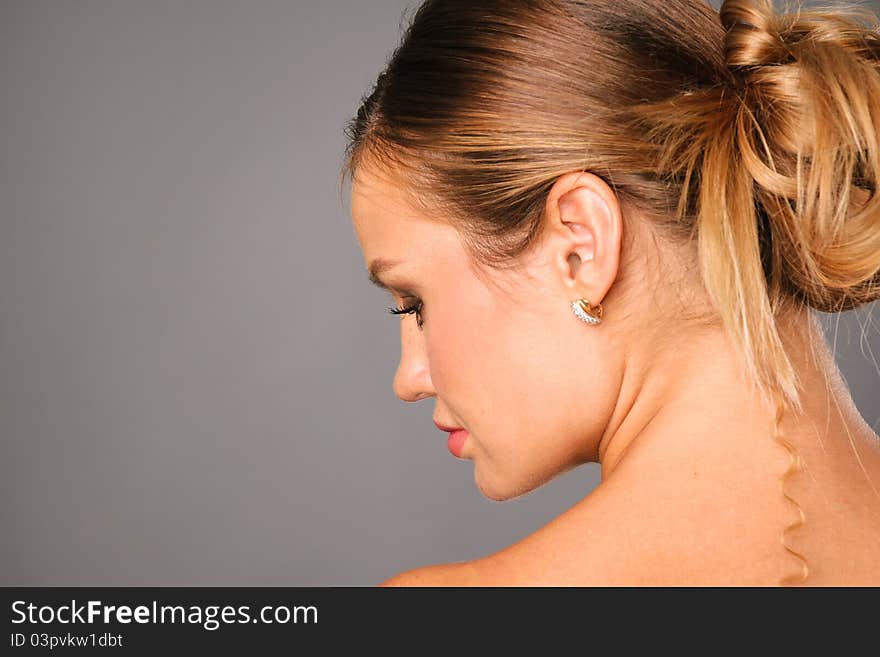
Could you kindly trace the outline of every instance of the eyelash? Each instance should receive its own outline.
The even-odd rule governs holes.
[[[421,330],[423,323],[423,319],[421,315],[423,303],[420,299],[416,303],[408,306],[396,308],[388,308],[389,312],[396,315],[416,314],[417,325]]]

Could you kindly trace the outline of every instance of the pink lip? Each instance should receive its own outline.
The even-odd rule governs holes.
[[[438,422],[434,421],[435,426],[440,430],[449,432],[447,444],[449,450],[455,457],[462,458],[462,452],[463,446],[467,439],[468,433],[463,427],[451,427],[439,424]]]
[[[440,424],[435,421],[434,423],[437,428],[442,431],[451,432],[457,431],[463,429],[462,427],[448,427]]]
[[[463,429],[459,429],[450,433],[448,439],[448,448],[451,453],[458,458],[462,458],[462,450],[468,436],[468,432]]]

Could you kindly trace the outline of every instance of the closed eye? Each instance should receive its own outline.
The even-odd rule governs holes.
[[[423,324],[423,319],[421,315],[423,303],[420,299],[417,302],[408,306],[395,308],[388,308],[389,312],[396,315],[415,314],[416,316],[418,328],[421,328]]]

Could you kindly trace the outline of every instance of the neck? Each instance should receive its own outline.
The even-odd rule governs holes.
[[[761,398],[749,379],[729,336],[720,328],[702,332],[659,349],[639,375],[625,373],[618,403],[607,428],[600,441],[598,450],[603,481],[624,471],[636,472],[636,476],[661,476],[664,472],[680,473],[684,467],[697,472],[716,467],[720,473],[738,472],[737,464],[755,470],[755,462],[768,467],[785,469],[789,456],[772,438],[775,422],[776,407]],[[813,411],[828,410],[829,394],[833,399],[830,410],[837,406],[845,420],[863,422],[840,378],[833,360],[821,335],[821,328],[813,318],[805,315],[785,329],[784,339],[802,384],[803,415],[787,408],[781,426],[783,435],[789,437],[802,433],[805,422],[824,427],[825,419],[809,415]]]

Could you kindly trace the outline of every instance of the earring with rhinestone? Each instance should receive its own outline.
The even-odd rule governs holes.
[[[603,307],[600,303],[593,307],[587,299],[577,299],[571,303],[571,307],[575,315],[581,320],[589,324],[595,325],[601,323],[603,316]]]

